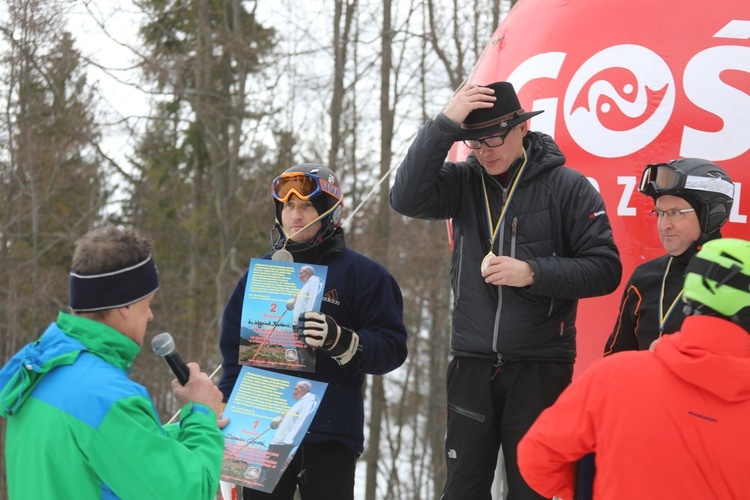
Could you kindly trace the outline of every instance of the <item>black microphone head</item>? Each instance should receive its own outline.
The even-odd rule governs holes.
[[[164,332],[157,335],[152,339],[151,344],[154,351],[159,355],[163,357],[168,355],[175,351],[175,344],[171,334],[167,332]]]

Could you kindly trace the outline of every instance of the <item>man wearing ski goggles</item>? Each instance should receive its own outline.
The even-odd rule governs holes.
[[[272,181],[272,194],[273,198],[283,203],[287,202],[292,194],[296,195],[300,199],[304,201],[308,201],[321,193],[325,193],[337,200],[341,200],[342,196],[342,192],[340,188],[322,178],[304,173],[293,172],[291,173],[283,173]]]
[[[654,200],[653,214],[657,216],[656,229],[666,254],[646,262],[636,267],[625,288],[613,330],[605,346],[605,355],[627,350],[647,350],[658,339],[679,330],[684,318],[681,299],[686,267],[703,243],[721,237],[720,228],[728,220],[733,200],[733,184],[725,171],[717,165],[707,160],[698,158],[681,158],[670,162],[646,165],[638,190]]]
[[[310,373],[309,377],[327,384],[325,398],[319,401],[317,412],[298,449],[284,470],[278,471],[281,476],[271,494],[248,487],[243,489],[242,500],[293,500],[298,492],[302,499],[353,500],[357,459],[364,449],[364,402],[362,389],[366,374],[385,374],[402,365],[407,355],[407,334],[403,319],[403,298],[398,284],[385,267],[347,247],[341,221],[345,196],[335,173],[324,164],[306,163],[291,167],[271,182],[271,193],[276,216],[271,235],[271,250],[262,258],[282,262],[304,264],[299,270],[302,287],[297,289],[297,302],[287,304],[285,312],[291,311],[295,318],[284,320],[297,335],[284,332],[278,338],[295,345],[284,349],[288,352],[296,350],[297,358],[267,370],[298,370]],[[226,401],[240,380],[240,354],[244,349],[241,336],[243,307],[247,286],[254,279],[247,271],[238,282],[223,315],[220,345],[224,369],[219,385]],[[315,293],[321,295],[318,308],[297,308],[315,277],[305,270],[316,271],[316,266],[328,269]],[[268,449],[269,458],[283,465],[283,457],[272,458],[273,450]]]

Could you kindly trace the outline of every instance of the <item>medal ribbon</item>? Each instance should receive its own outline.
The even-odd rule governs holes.
[[[496,225],[493,231],[490,206],[483,173],[481,177],[485,200],[486,212],[488,224],[488,228],[490,232],[490,253],[492,253],[492,249],[495,241],[499,233],[499,230],[506,214],[507,209],[515,192],[524,169],[527,164],[527,158],[525,150],[522,150],[524,160],[512,185],[508,196],[504,204],[500,215]]]
[[[661,294],[659,304],[659,316],[660,320],[659,327],[659,337],[661,337],[666,323],[669,317],[670,317],[683,293],[684,288],[679,292],[665,314],[663,312],[663,307],[666,283],[666,280],[672,263],[673,257],[670,257],[666,270],[664,274],[661,289]]]

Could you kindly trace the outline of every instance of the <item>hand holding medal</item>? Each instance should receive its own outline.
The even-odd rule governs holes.
[[[491,253],[484,258],[482,265],[482,273],[486,283],[496,285],[520,287],[528,286],[534,283],[534,275],[531,267],[528,262],[505,256],[496,256]]]

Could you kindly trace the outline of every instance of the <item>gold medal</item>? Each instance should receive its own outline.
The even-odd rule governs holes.
[[[481,265],[481,272],[483,272],[489,267],[491,258],[495,257],[495,255],[491,250],[483,259]]]

